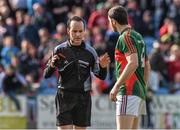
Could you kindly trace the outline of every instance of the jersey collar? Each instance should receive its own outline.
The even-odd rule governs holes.
[[[132,28],[130,27],[132,26],[128,26],[122,30],[121,33],[122,34],[126,31]]]

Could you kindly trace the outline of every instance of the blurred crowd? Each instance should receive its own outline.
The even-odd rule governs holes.
[[[66,30],[66,23],[69,18],[75,15],[83,17],[87,24],[87,29],[85,39],[85,43],[93,46],[96,50],[99,56],[107,51],[111,58],[111,63],[108,70],[108,75],[105,81],[93,78],[93,94],[107,94],[111,89],[115,81],[114,72],[114,48],[119,35],[119,34],[112,31],[109,26],[107,14],[108,9],[115,5],[121,4],[127,8],[129,16],[128,19],[131,26],[142,35],[147,46],[147,51],[150,61],[152,70],[149,81],[149,91],[155,94],[176,94],[180,93],[180,0],[0,0],[0,94],[2,93],[7,95],[16,103],[17,109],[21,109],[15,95],[18,94],[25,94],[29,99],[31,105],[38,94],[55,94],[56,88],[57,76],[56,72],[50,79],[44,79],[42,76],[44,68],[50,56],[53,49],[56,45],[60,44],[68,38]]]

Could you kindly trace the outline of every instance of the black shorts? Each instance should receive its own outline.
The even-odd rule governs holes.
[[[57,118],[56,124],[57,126],[68,125],[74,125],[82,127],[85,127],[90,126],[91,116],[91,97],[90,92],[79,93],[66,91],[61,91],[63,90],[58,89],[55,99],[56,109],[56,120]]]

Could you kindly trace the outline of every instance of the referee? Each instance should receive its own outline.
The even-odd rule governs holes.
[[[67,31],[70,39],[63,43],[60,43],[53,51],[52,56],[48,62],[44,71],[44,77],[47,78],[51,76],[56,69],[58,69],[59,75],[58,88],[57,93],[55,98],[56,110],[56,117],[57,121],[56,123],[58,130],[69,129],[78,129],[85,130],[87,126],[90,126],[91,114],[91,97],[90,93],[91,89],[91,71],[96,76],[101,79],[105,79],[107,72],[107,67],[110,62],[110,59],[107,53],[99,57],[97,55],[96,51],[89,45],[84,43],[83,41],[85,33],[85,23],[83,19],[77,16],[75,16],[68,20],[67,25]]]

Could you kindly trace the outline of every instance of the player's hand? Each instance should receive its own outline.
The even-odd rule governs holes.
[[[51,59],[51,64],[50,64],[52,68],[55,68],[56,66],[57,61],[59,60],[59,56],[57,55],[53,55]]]
[[[111,60],[110,62],[110,58],[108,54],[108,53],[103,54],[105,55],[100,56],[99,60],[100,64],[100,66],[103,68],[105,68],[110,64]]]
[[[119,88],[116,86],[114,86],[110,92],[110,93],[109,97],[111,101],[116,102],[117,100],[117,96],[116,98]]]

